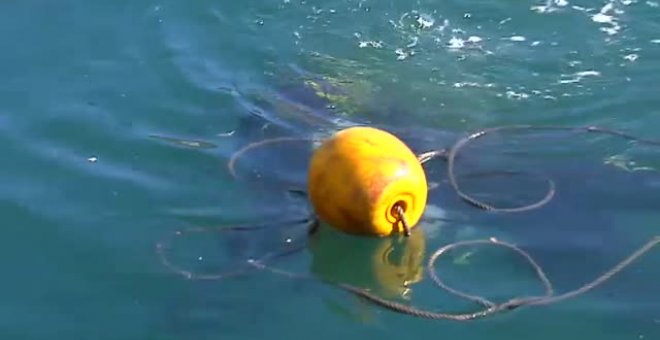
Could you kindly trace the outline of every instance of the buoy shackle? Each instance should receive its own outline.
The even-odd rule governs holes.
[[[410,236],[410,228],[408,224],[407,220],[405,216],[405,202],[401,201],[395,203],[392,213],[395,214],[401,223],[403,230],[405,236],[408,237]]]

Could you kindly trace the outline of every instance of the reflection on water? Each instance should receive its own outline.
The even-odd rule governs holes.
[[[311,272],[320,279],[327,281],[347,284],[367,289],[386,298],[403,299],[410,299],[413,285],[421,281],[423,277],[423,270],[426,248],[426,241],[424,231],[420,228],[415,228],[409,237],[371,238],[345,234],[323,224],[318,233],[310,239],[309,250],[312,256]]]
[[[42,339],[57,336],[74,339],[293,339],[434,338],[440,328],[443,337],[466,339],[660,339],[660,308],[658,302],[658,251],[601,288],[564,304],[470,324],[425,322],[384,312],[370,313],[383,322],[369,325],[336,317],[322,300],[344,305],[355,300],[341,292],[259,271],[223,281],[195,282],[170,273],[154,255],[154,244],[164,234],[183,229],[221,226],[300,215],[307,211],[303,200],[284,191],[303,185],[310,144],[275,145],[246,154],[237,165],[240,181],[227,171],[227,159],[242,146],[267,138],[289,136],[317,139],[347,124],[364,123],[393,130],[418,152],[448,146],[467,131],[515,123],[607,126],[655,139],[660,99],[657,93],[660,47],[658,0],[536,0],[532,2],[367,0],[287,1],[88,1],[2,1],[0,48],[0,146],[4,163],[0,166],[3,268],[0,338]],[[417,305],[433,300],[448,307],[436,289],[425,290],[422,255],[456,239],[494,237],[518,244],[539,260],[562,292],[600,274],[658,230],[660,187],[658,152],[617,142],[554,138],[543,145],[537,136],[513,139],[509,135],[481,140],[462,153],[456,169],[464,189],[493,203],[525,204],[546,187],[518,176],[495,178],[467,178],[473,171],[541,170],[557,183],[557,197],[542,209],[519,215],[490,214],[463,204],[446,183],[446,169],[440,159],[427,163],[428,177],[439,186],[430,193],[429,206],[440,207],[448,218],[462,220],[434,233],[427,227],[420,245],[401,246],[392,240],[356,239],[323,229],[308,249],[271,264],[294,272],[357,285]],[[214,272],[282,246],[282,241],[304,233],[294,227],[251,233],[197,233],[172,244],[171,258],[187,268]],[[502,294],[516,291],[506,267],[521,268],[515,278],[524,278],[527,269],[506,257],[492,258],[482,250],[462,258],[464,266],[444,264],[441,274],[455,286],[481,292],[484,284],[465,275],[448,276],[452,267],[477,271],[484,280],[499,279]]]

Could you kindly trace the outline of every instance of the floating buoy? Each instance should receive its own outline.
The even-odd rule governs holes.
[[[409,228],[413,228],[420,219],[425,209],[428,191],[425,173],[416,156],[408,146],[395,136],[385,131],[370,127],[351,127],[338,132],[323,142],[313,153],[309,167],[308,182],[309,197],[314,208],[321,221],[348,233],[377,236],[385,236],[404,231],[397,207],[401,207]]]

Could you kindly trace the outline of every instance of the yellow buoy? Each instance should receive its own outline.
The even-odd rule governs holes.
[[[399,139],[388,132],[370,127],[351,127],[338,132],[321,144],[312,155],[308,177],[308,187],[309,197],[320,219],[335,228],[354,234],[385,236],[404,230],[396,210],[397,204],[403,208],[405,217],[410,228],[414,227],[424,212],[428,193],[425,173],[415,154]]]

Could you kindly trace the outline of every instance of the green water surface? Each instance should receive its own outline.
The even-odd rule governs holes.
[[[165,235],[182,229],[301,218],[310,210],[304,198],[286,190],[304,186],[309,143],[280,144],[246,155],[238,166],[241,181],[231,176],[226,165],[233,152],[250,142],[280,136],[318,138],[355,123],[377,125],[396,132],[418,151],[448,146],[467,132],[505,124],[600,125],[659,140],[660,5],[657,1],[625,0],[451,1],[360,0],[72,1],[4,0],[0,4],[0,213],[2,217],[0,301],[0,339],[565,339],[660,339],[660,248],[652,251],[601,287],[563,303],[521,309],[473,322],[433,321],[387,311],[328,285],[258,271],[225,280],[189,280],[168,270],[156,253],[156,243]],[[557,181],[557,194],[546,207],[522,214],[492,214],[462,203],[448,185],[443,161],[428,163],[429,181],[439,185],[430,195],[426,218],[418,227],[424,234],[423,265],[434,249],[458,240],[494,237],[522,246],[542,264],[559,293],[571,290],[601,274],[660,231],[660,151],[608,136],[528,133],[489,137],[467,148],[456,171],[537,170]],[[377,291],[378,260],[391,240],[356,239],[324,231],[313,244],[272,264],[293,272],[336,281],[349,281]],[[450,285],[500,301],[516,295],[542,293],[533,273],[520,258],[495,247],[461,250],[437,262],[438,272]],[[290,224],[247,233],[203,233],[179,239],[167,253],[187,269],[214,272],[295,243],[306,245],[305,226]],[[546,183],[537,177],[464,178],[465,189],[492,203],[521,204],[540,198]],[[434,287],[423,267],[421,280],[399,302],[430,310],[462,312],[478,308]]]

